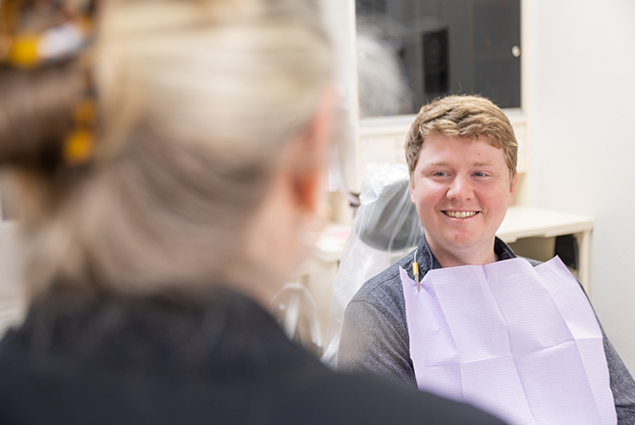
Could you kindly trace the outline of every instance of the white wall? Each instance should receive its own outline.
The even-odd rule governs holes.
[[[592,241],[591,299],[609,337],[633,374],[635,374],[635,220],[632,216],[635,212],[635,84],[635,0],[533,0],[531,4],[531,83],[532,199],[534,205],[589,215],[595,217]]]

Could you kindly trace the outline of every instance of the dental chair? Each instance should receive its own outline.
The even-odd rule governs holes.
[[[423,233],[423,228],[417,215],[415,207],[411,202],[408,188],[409,176],[406,164],[382,164],[374,163],[368,165],[367,176],[362,186],[359,209],[353,223],[353,228],[345,245],[337,274],[333,282],[334,290],[332,306],[325,339],[324,352],[321,359],[324,363],[337,368],[337,355],[345,308],[364,282],[387,268],[416,247]]]

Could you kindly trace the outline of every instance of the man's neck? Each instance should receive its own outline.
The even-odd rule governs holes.
[[[497,256],[494,250],[494,238],[488,246],[473,247],[462,250],[458,249],[450,250],[444,249],[427,239],[431,252],[443,268],[467,265],[484,265],[497,261]]]

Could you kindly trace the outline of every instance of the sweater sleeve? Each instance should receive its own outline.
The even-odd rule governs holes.
[[[366,371],[380,374],[395,379],[406,382],[416,387],[416,381],[412,361],[410,357],[407,327],[403,318],[397,318],[393,311],[366,301],[352,301],[346,309],[338,358],[339,369],[351,371]]]
[[[619,355],[605,334],[604,330],[600,324],[603,336],[604,347],[610,378],[610,385],[614,399],[618,421],[618,425],[635,425],[635,382],[632,376],[624,364]]]
[[[635,425],[635,381],[614,347],[609,340],[597,315],[591,303],[591,305],[601,330],[603,339],[603,345],[609,373],[610,383],[610,387],[613,395],[616,412],[618,420],[618,425]],[[588,296],[580,282],[578,281],[580,287],[589,301]]]

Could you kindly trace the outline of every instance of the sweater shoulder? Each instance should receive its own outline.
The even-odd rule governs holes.
[[[370,304],[377,308],[381,309],[387,304],[395,303],[399,305],[404,304],[402,285],[400,275],[400,267],[410,273],[412,268],[412,255],[408,254],[398,261],[377,275],[365,282],[352,299],[350,303],[365,303]]]

